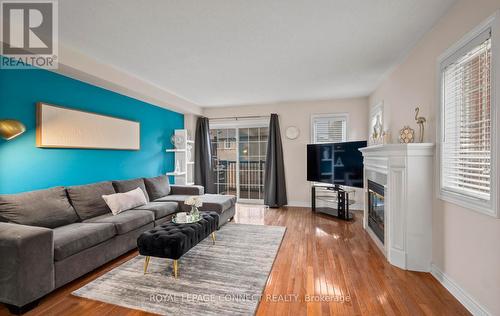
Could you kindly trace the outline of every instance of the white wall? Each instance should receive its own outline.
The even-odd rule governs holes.
[[[188,136],[191,140],[195,140],[196,124],[197,119],[199,116],[195,114],[184,114],[184,128],[187,129]]]
[[[348,140],[366,140],[368,132],[368,98],[356,98],[352,99],[344,99],[320,101],[289,102],[285,103],[209,108],[205,108],[203,114],[209,118],[235,116],[269,115],[276,112],[279,117],[283,146],[287,192],[289,205],[310,206],[310,185],[306,178],[306,144],[311,143],[310,126],[311,115],[325,113],[349,113],[348,134]],[[294,125],[300,129],[300,136],[294,140],[290,140],[285,137],[286,127]],[[362,200],[362,193],[359,189],[356,194],[356,200]]]
[[[92,57],[59,42],[59,64],[58,68],[53,70],[54,72],[97,86],[143,101],[181,113],[187,113],[200,114],[202,110],[201,107],[162,88],[150,82],[128,72],[97,60]]]
[[[392,138],[396,139],[397,132],[403,125],[408,124],[416,129],[413,110],[416,105],[421,106],[421,114],[427,117],[427,132],[426,141],[435,142],[435,134],[437,103],[436,65],[438,57],[450,46],[500,8],[500,0],[463,0],[457,2],[450,10],[414,48],[404,62],[397,67],[379,86],[370,97],[370,106],[374,105],[380,101],[384,101],[386,124],[390,127]],[[452,280],[474,300],[493,315],[500,315],[500,220],[486,216],[450,203],[435,199],[433,221],[433,261],[436,267]]]

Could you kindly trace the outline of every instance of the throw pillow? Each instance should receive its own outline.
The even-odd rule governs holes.
[[[138,178],[134,179],[126,180],[113,181],[113,185],[117,193],[124,193],[134,189],[138,187],[142,189],[146,198],[148,202],[150,201],[144,182],[142,178]]]
[[[81,220],[85,220],[105,214],[109,214],[110,211],[105,202],[101,197],[103,195],[108,195],[116,193],[111,182],[102,182],[76,186],[72,186],[67,188],[68,195],[72,204]]]
[[[149,196],[151,201],[164,197],[170,194],[170,186],[168,176],[164,175],[160,176],[151,178],[144,178],[144,182]]]
[[[103,195],[102,197],[110,209],[114,216],[124,211],[132,209],[146,204],[147,202],[146,198],[142,189],[138,187],[136,189],[123,193],[118,193],[107,195]]]

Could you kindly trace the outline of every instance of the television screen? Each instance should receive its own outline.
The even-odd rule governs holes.
[[[307,145],[307,181],[328,183],[335,185],[340,185],[363,188],[363,158],[359,148],[366,147],[367,141],[355,141],[353,142],[317,144],[311,144]]]

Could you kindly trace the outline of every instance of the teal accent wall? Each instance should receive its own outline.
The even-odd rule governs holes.
[[[182,129],[184,125],[184,115],[171,111],[101,88],[42,69],[24,70],[0,70],[0,118],[18,119],[25,124],[27,132],[8,142],[0,138],[0,194],[21,192],[61,185],[65,186],[91,183],[99,181],[155,176],[174,169],[173,155],[165,152],[165,148],[171,148],[170,138],[174,129]],[[141,149],[137,151],[73,149],[48,149],[36,147],[35,127],[36,121],[36,102],[43,102],[141,122]]]

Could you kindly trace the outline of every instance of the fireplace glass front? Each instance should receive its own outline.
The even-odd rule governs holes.
[[[384,244],[384,212],[385,208],[384,193],[384,186],[380,184],[370,180],[368,180],[368,224],[371,229],[380,240]]]

